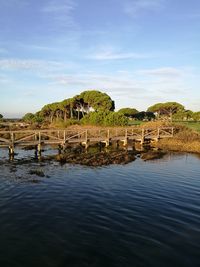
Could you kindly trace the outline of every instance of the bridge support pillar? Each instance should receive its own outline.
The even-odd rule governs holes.
[[[14,145],[10,145],[9,148],[9,156],[10,158],[14,158]]]
[[[39,143],[36,147],[36,153],[35,151],[36,156],[41,156],[42,149],[41,148],[41,144]]]
[[[89,141],[84,141],[86,142],[82,142],[81,145],[83,145],[85,148],[87,150],[89,146]]]
[[[109,147],[110,143],[110,140],[109,139],[105,141],[105,144],[106,148]]]
[[[126,139],[122,140],[123,142],[123,146],[127,146],[128,142],[128,138],[124,138]]]

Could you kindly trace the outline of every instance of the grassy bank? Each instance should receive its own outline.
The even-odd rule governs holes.
[[[158,143],[158,147],[162,149],[169,150],[173,151],[186,152],[200,153],[200,133],[195,130],[192,129],[185,126],[182,126],[178,125],[175,134],[173,138],[161,139]]]
[[[197,122],[174,122],[175,125],[181,125],[189,128],[196,131],[200,132],[200,122],[199,121]]]

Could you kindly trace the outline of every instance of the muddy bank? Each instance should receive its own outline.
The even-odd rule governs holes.
[[[166,153],[167,152],[159,151],[150,151],[152,150],[148,151],[140,154],[142,155],[140,156],[142,160],[143,159],[145,161],[150,160],[159,159],[163,157]]]
[[[56,155],[55,158],[58,161],[62,163],[68,163],[84,165],[89,166],[102,166],[114,164],[126,164],[133,161],[138,157],[142,157],[140,158],[146,161],[147,160],[152,160],[161,158],[167,153],[160,151],[148,151],[141,153],[136,152],[138,151],[125,151],[122,150],[118,151],[111,151],[107,152],[103,151],[94,153],[79,153],[73,152]]]
[[[103,151],[102,152],[90,153],[79,153],[79,154],[74,152],[68,153],[60,154],[56,156],[55,157],[56,160],[62,163],[68,163],[84,165],[91,166],[101,166],[113,164],[126,164],[135,160],[136,159],[136,155],[135,151],[111,151],[107,152]]]

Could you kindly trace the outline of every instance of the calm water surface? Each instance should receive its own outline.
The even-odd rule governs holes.
[[[7,162],[7,151],[0,150],[0,267],[61,267],[76,266],[121,267],[190,266],[200,266],[200,160],[197,156],[184,154],[168,155],[163,159],[149,162],[144,162],[139,159],[127,165],[118,165],[95,168],[67,165],[61,166],[56,162],[40,163],[35,161],[29,162],[21,161],[25,153],[27,158],[32,155],[30,151],[20,152],[14,162]],[[40,177],[29,172],[36,170],[42,171],[45,176]]]

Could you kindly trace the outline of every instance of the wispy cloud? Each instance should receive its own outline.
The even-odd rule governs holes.
[[[90,56],[89,58],[91,59],[98,60],[121,60],[138,59],[143,59],[150,58],[153,56],[149,54],[135,53],[115,53],[111,52],[107,51],[109,52],[104,52],[95,54]]]
[[[46,6],[45,5],[43,9],[42,10],[43,12],[50,13],[68,13],[74,10],[75,6],[74,2],[71,0],[67,0],[61,1],[52,0],[48,2]]]
[[[51,23],[53,24],[57,27],[58,26],[62,27],[63,28],[75,27],[77,25],[76,24],[73,17],[73,11],[75,10],[76,6],[74,0],[50,0],[42,7],[41,12],[44,14],[49,17]],[[59,25],[55,25],[56,22]]]
[[[187,84],[187,79],[185,75],[188,71],[174,68],[163,68],[158,69],[144,70],[139,70],[134,72],[123,71],[117,72],[111,75],[105,74],[100,74],[92,72],[88,73],[83,73],[79,75],[60,75],[48,76],[52,81],[52,85],[57,86],[62,85],[66,89],[76,88],[78,90],[98,89],[108,93],[114,100],[115,98],[117,108],[123,107],[125,102],[127,106],[135,106],[140,109],[144,109],[157,101],[176,101],[186,103],[187,98],[190,93],[190,90]]]
[[[145,59],[155,57],[155,55],[151,54],[144,53],[128,52],[123,52],[116,49],[112,47],[102,47],[104,48],[100,48],[99,51],[96,51],[87,56],[87,58],[95,60],[121,60],[138,59]]]
[[[0,84],[7,84],[11,82],[11,79],[9,78],[5,75],[0,75]],[[0,89],[1,91],[1,87]]]
[[[44,71],[53,70],[61,70],[67,66],[63,63],[56,61],[35,60],[29,59],[25,60],[19,59],[1,59],[0,62],[0,69],[3,70],[25,70],[38,71],[38,72],[42,70]]]
[[[165,2],[165,0],[128,0],[124,2],[124,12],[131,16],[136,17],[140,15],[142,14],[140,13],[156,11],[160,10],[163,6]]]
[[[146,69],[137,71],[138,74],[151,76],[164,77],[180,77],[184,74],[184,70],[182,69],[170,67],[161,67],[163,68],[150,69]]]

